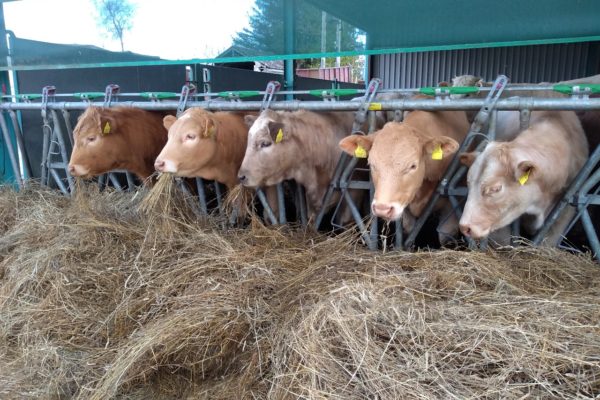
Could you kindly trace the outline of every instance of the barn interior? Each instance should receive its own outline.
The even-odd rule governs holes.
[[[190,186],[163,173],[151,189],[125,171],[112,171],[88,181],[73,178],[67,169],[77,119],[89,105],[108,108],[123,105],[145,109],[179,111],[196,106],[214,111],[307,110],[356,111],[356,124],[367,124],[366,134],[374,132],[379,116],[399,122],[407,110],[467,109],[483,118],[470,127],[474,144],[488,133],[500,110],[519,110],[524,127],[535,109],[572,110],[581,116],[600,112],[600,82],[564,83],[572,80],[600,75],[600,4],[593,0],[502,1],[385,0],[373,5],[362,1],[260,0],[250,3],[261,30],[234,26],[244,39],[216,52],[187,57],[107,49],[84,42],[52,43],[42,32],[78,18],[73,13],[37,24],[38,36],[21,36],[10,20],[22,6],[35,7],[33,0],[0,0],[0,81],[2,85],[0,163],[0,398],[96,399],[371,398],[597,398],[599,394],[600,241],[598,237],[600,194],[600,128],[589,121],[590,157],[539,230],[529,233],[513,222],[511,244],[500,247],[462,237],[441,247],[436,224],[445,217],[434,212],[435,199],[407,233],[400,224],[371,217],[369,202],[374,193],[368,167],[351,157],[341,158],[327,195],[341,195],[337,206],[308,220],[303,188],[289,180],[278,188],[278,210],[273,211],[261,193],[247,197],[242,188],[226,196],[224,185],[199,178]],[[458,216],[466,200],[465,172],[456,161],[435,195],[449,200]],[[459,75],[474,75],[503,88],[502,98],[458,98],[463,92],[493,95],[495,90],[472,86],[454,89],[446,86]],[[538,246],[565,207],[575,207],[575,214],[557,248]],[[186,25],[212,21],[230,25],[208,4],[190,20],[179,11],[176,18]],[[156,41],[192,43],[196,38],[157,23]],[[353,207],[353,226],[339,226],[336,219],[340,204]],[[514,97],[515,84],[539,85],[540,96]],[[348,188],[363,191],[365,201],[356,204],[346,195]],[[543,93],[562,90],[565,97],[548,99]],[[241,217],[235,203],[252,201]],[[432,94],[432,99],[411,99],[413,94]]]

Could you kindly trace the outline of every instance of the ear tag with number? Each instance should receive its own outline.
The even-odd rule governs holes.
[[[432,153],[431,158],[433,160],[442,160],[443,158],[443,151],[441,145],[442,144],[437,144]]]
[[[354,152],[354,156],[358,158],[367,158],[367,152],[365,148],[358,144]]]
[[[524,184],[528,181],[531,169],[529,169],[518,179],[521,186],[526,185]]]
[[[106,123],[103,129],[103,135],[106,135],[110,133],[111,131],[111,127],[109,122],[106,122]]]
[[[275,141],[276,144],[281,142],[283,139],[283,132],[281,128],[280,128],[276,136]]]

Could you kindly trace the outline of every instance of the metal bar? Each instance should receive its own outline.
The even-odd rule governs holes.
[[[356,222],[358,228],[363,239],[369,248],[371,249],[373,245],[373,242],[369,231],[364,224],[359,211],[353,200],[348,192],[349,191],[345,191],[343,195],[345,199],[346,203],[350,209],[352,215]],[[377,245],[377,241],[374,242],[375,248]]]
[[[119,191],[123,191],[123,189],[114,173],[110,172],[112,173],[108,173],[108,178],[115,188],[115,189]],[[108,182],[107,183],[108,185]]]
[[[515,85],[509,84],[503,89],[509,92],[514,92],[533,91],[537,92],[554,91],[554,85]],[[398,93],[413,94],[420,93],[423,88],[389,88],[387,89],[379,89],[377,93]],[[212,92],[208,91],[202,93],[190,94],[189,97],[196,97],[200,98],[211,97],[220,97],[223,92],[236,92],[236,90],[226,91],[220,92]],[[282,95],[310,95],[313,90],[283,90],[278,93]],[[130,92],[126,93],[119,93],[119,98],[130,97],[143,97],[149,92]],[[56,93],[53,97],[60,98],[78,98],[79,96],[74,93]],[[478,87],[479,92],[483,93],[491,91],[493,87],[484,86],[486,87]],[[1,95],[0,99],[7,100],[13,100],[16,95]],[[356,88],[357,94],[363,94],[368,91]],[[262,90],[256,90],[257,95],[264,95],[266,92]],[[27,96],[27,94],[20,94],[20,96]],[[180,93],[175,93],[176,98]],[[322,90],[327,90],[327,87]]]
[[[127,171],[126,170],[125,174],[127,182],[128,187],[128,191],[133,191],[135,187],[135,181],[131,173]]]
[[[62,180],[59,176],[56,170],[52,169],[48,171],[50,172],[50,174],[59,188],[63,194],[68,195],[69,195],[69,191],[68,190],[62,181]]]
[[[297,196],[296,203],[298,208],[298,212],[300,220],[302,226],[307,226],[308,223],[307,208],[305,190],[302,185],[296,183],[296,190]]]
[[[600,98],[581,99],[577,98],[548,98],[513,97],[498,100],[495,108],[499,110],[518,110],[522,109],[539,110],[591,110],[600,109]],[[485,100],[479,99],[467,98],[465,99],[446,99],[442,101],[434,99],[407,99],[389,100],[378,103],[383,111],[393,111],[397,109],[409,109],[433,111],[442,110],[478,110],[485,104]],[[332,102],[291,100],[293,101],[275,101],[270,104],[269,108],[276,110],[288,110],[292,111],[301,109],[321,111],[357,111],[362,103],[355,101],[338,101]],[[200,107],[213,111],[219,111],[260,110],[262,103],[257,101],[234,102],[214,101],[187,102],[187,107]],[[130,102],[119,102],[120,106],[134,107],[150,110],[176,110],[179,103],[172,101],[153,102],[149,101],[132,101]],[[100,107],[104,104],[100,102],[53,102],[46,105],[48,109],[60,110],[64,109],[75,110],[85,110],[90,104]],[[41,103],[8,103],[0,103],[0,109],[19,110],[39,110],[43,107]]]
[[[219,212],[223,213],[223,204],[222,199],[223,191],[220,183],[216,181],[213,182],[215,188],[215,192],[217,203],[217,205]]]
[[[570,185],[569,187],[560,200],[555,206],[547,217],[543,225],[535,235],[532,241],[534,245],[539,245],[552,226],[560,216],[563,210],[569,203],[572,198],[585,182],[592,171],[596,166],[600,160],[600,146],[598,146],[586,162]]]
[[[395,237],[394,248],[397,250],[403,250],[403,236],[402,217],[399,221],[395,221]]]
[[[62,112],[63,117],[67,131],[69,141],[71,145],[72,147],[73,145],[73,139],[74,141],[73,134],[73,129],[70,118],[70,113],[67,109],[63,109]]]
[[[54,133],[58,140],[59,145],[59,149],[61,157],[65,165],[64,169],[70,189],[73,190],[74,184],[73,178],[70,174],[68,170],[69,157],[66,152],[66,146],[64,140],[63,134],[58,115],[56,110],[51,110],[51,115],[53,120],[54,128]]]
[[[583,209],[581,215],[581,219],[584,230],[588,238],[589,243],[592,249],[594,258],[598,261],[600,261],[600,242],[596,233],[593,221],[592,220],[587,209]]]
[[[279,223],[282,224],[286,224],[287,222],[286,215],[285,198],[284,194],[283,183],[280,183],[276,185],[277,195],[278,207],[279,219]]]
[[[21,171],[19,167],[18,158],[15,153],[15,147],[13,144],[12,140],[8,126],[6,122],[4,112],[0,116],[0,125],[5,143],[9,156],[14,175],[18,185],[21,189],[23,186],[23,181],[21,175]]]
[[[370,234],[370,239],[368,243],[368,248],[371,250],[377,250],[378,238],[378,233],[379,221],[378,217],[371,215]],[[371,187],[369,192],[370,194],[370,199],[369,204],[372,204],[375,189],[373,184],[372,179],[370,179],[371,183]]]
[[[206,194],[205,188],[205,184],[203,178],[198,177],[195,179],[198,193],[198,197],[199,201],[200,209],[203,214],[207,214],[208,212]]]
[[[26,179],[32,177],[32,171],[30,162],[27,150],[24,143],[24,140],[17,115],[12,109],[8,111],[13,125],[15,136],[17,141],[17,145],[22,157],[23,170],[23,174]]]
[[[41,184],[47,186],[49,182],[48,169],[48,152],[50,144],[50,140],[52,132],[52,129],[46,120],[42,128],[43,133],[42,146],[41,173]]]
[[[331,181],[322,201],[321,208],[315,219],[314,224],[315,229],[318,230],[326,213],[326,209],[325,205],[329,204],[333,195],[334,190],[336,190],[338,186],[342,172],[344,171],[346,162],[348,163],[349,157],[346,153],[342,153],[339,159]]]
[[[257,197],[258,195],[259,200],[263,206],[265,212],[271,224],[276,225],[278,224],[277,219],[273,211],[268,202],[265,194],[262,188],[257,188],[256,191]]]

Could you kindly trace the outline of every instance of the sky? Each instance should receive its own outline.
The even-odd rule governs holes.
[[[137,7],[133,20],[133,28],[124,35],[125,50],[147,55],[158,56],[165,59],[186,59],[214,57],[230,46],[234,35],[248,25],[249,16],[255,0],[130,0]],[[12,2],[4,3],[4,8],[6,28],[13,31],[17,37],[56,43],[93,45],[114,51],[121,51],[119,40],[113,40],[97,26],[93,0],[21,0]]]

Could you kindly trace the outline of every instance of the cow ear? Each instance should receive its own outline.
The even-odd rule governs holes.
[[[251,127],[254,123],[258,117],[255,115],[245,115],[244,117],[244,121],[248,127]]]
[[[209,138],[213,139],[216,137],[217,131],[217,126],[215,122],[212,118],[207,118],[206,120],[206,124],[205,129],[202,135],[204,139],[205,138]]]
[[[525,185],[531,178],[535,176],[536,172],[536,168],[532,162],[528,161],[521,161],[517,166],[515,173],[515,177],[521,186]]]
[[[365,136],[363,135],[351,135],[346,137],[339,142],[339,145],[342,150],[352,156],[360,158],[366,158],[373,144],[374,136],[372,135]]]
[[[435,160],[440,160],[453,154],[458,150],[459,146],[458,142],[450,137],[444,136],[440,136],[431,139],[425,143],[424,149],[424,153],[432,159]]]
[[[177,118],[175,116],[171,115],[168,115],[163,118],[163,124],[166,129],[169,130],[170,128],[175,122]]]
[[[468,167],[469,167],[474,163],[475,159],[479,156],[480,152],[465,152],[467,153],[462,153],[459,155],[459,159],[460,163]]]
[[[283,123],[273,121],[269,121],[268,127],[271,138],[275,143],[278,143],[282,141],[286,136],[285,132],[284,125]]]
[[[113,118],[105,113],[100,114],[100,131],[102,136],[106,136],[115,133],[118,129],[117,123],[116,119]]]

